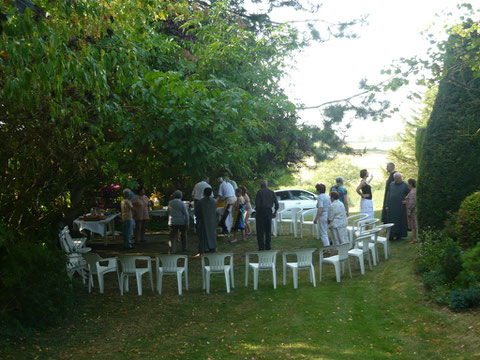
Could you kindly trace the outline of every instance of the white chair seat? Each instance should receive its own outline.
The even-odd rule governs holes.
[[[87,254],[83,254],[88,266],[89,278],[89,293],[94,285],[93,275],[97,275],[98,284],[99,284],[100,293],[104,294],[104,275],[111,272],[117,272],[117,280],[119,283],[119,278],[117,258],[116,257],[110,258],[101,258],[98,254],[92,253]],[[102,263],[106,263],[106,265],[102,265]]]

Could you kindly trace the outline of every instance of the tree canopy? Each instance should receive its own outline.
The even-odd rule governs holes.
[[[302,44],[295,29],[285,25],[266,28],[261,32],[251,32],[236,12],[235,7],[224,2],[213,2],[207,7],[188,1],[99,1],[87,0],[80,2],[44,0],[22,10],[3,1],[0,10],[2,14],[0,44],[0,136],[3,145],[0,160],[0,214],[13,229],[32,230],[78,214],[82,201],[90,204],[101,186],[114,182],[126,186],[144,185],[169,190],[189,187],[206,173],[216,175],[227,169],[238,179],[253,179],[283,174],[308,156],[321,160],[328,158],[344,145],[327,122],[323,129],[299,123],[295,107],[280,86],[280,81],[286,70],[285,59]]]

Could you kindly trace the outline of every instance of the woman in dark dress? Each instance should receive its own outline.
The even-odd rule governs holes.
[[[361,182],[355,191],[361,196],[360,209],[360,213],[368,214],[368,218],[374,218],[373,204],[372,197],[372,192],[371,188],[370,183],[373,178],[366,169],[360,171]]]

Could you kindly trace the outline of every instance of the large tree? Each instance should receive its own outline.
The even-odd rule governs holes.
[[[159,188],[188,188],[206,172],[213,175],[229,168],[239,179],[254,179],[261,176],[279,174],[312,155],[321,161],[343,145],[327,123],[324,130],[299,124],[295,106],[288,99],[279,83],[285,71],[285,59],[303,43],[297,40],[297,32],[287,25],[252,33],[231,6],[221,2],[213,2],[206,8],[187,1],[85,1],[79,2],[42,0],[31,6],[19,8],[3,1],[1,9],[0,66],[0,137],[2,144],[0,159],[0,216],[5,218],[10,227],[22,232],[32,232],[78,214],[83,203],[89,205],[101,186],[114,181],[126,186],[133,186],[139,182]]]
[[[462,200],[471,193],[480,188],[480,168],[478,164],[480,156],[480,137],[477,132],[480,127],[480,115],[478,111],[480,104],[480,79],[471,67],[471,63],[467,64],[461,59],[479,57],[476,47],[478,43],[478,34],[467,31],[473,26],[478,27],[469,21],[462,26],[471,36],[461,36],[461,32],[451,36],[446,44],[445,62],[444,66],[445,76],[440,82],[436,99],[424,135],[420,159],[418,195],[418,213],[419,225],[423,228],[429,227],[440,228],[447,216],[447,211],[457,211]]]

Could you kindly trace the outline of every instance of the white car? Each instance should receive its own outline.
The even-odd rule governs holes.
[[[302,208],[304,210],[316,208],[317,204],[317,195],[308,191],[304,190],[296,189],[285,189],[281,190],[275,190],[274,192],[277,198],[278,202],[284,204],[284,209],[298,208]]]

